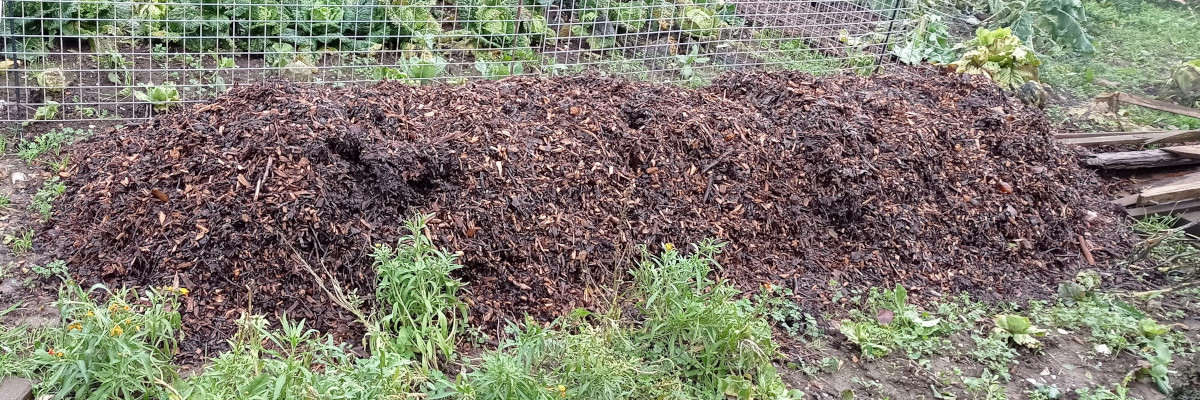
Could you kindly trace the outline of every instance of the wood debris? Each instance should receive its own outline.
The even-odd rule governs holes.
[[[967,289],[982,299],[1010,299],[1054,293],[1056,283],[1092,262],[1105,269],[1132,243],[1115,206],[1095,190],[1096,174],[1079,166],[1070,148],[1055,145],[1044,115],[1017,102],[985,78],[915,68],[869,78],[852,75],[816,77],[796,72],[732,73],[699,90],[595,76],[535,77],[414,87],[392,82],[365,87],[336,88],[275,83],[236,88],[212,103],[168,114],[136,127],[100,134],[72,148],[69,189],[50,224],[49,246],[86,283],[164,285],[176,275],[193,285],[185,318],[184,353],[221,351],[235,329],[233,321],[249,308],[275,319],[283,314],[352,342],[361,334],[350,315],[334,303],[296,257],[367,299],[373,292],[372,245],[394,243],[403,232],[403,220],[418,212],[435,214],[427,233],[446,252],[461,254],[461,277],[469,282],[472,322],[487,329],[525,313],[545,320],[593,304],[588,285],[609,283],[639,245],[688,244],[711,238],[728,243],[719,259],[723,276],[748,293],[768,284],[793,288],[804,302],[819,307],[832,279],[858,288],[899,284],[945,294]]]

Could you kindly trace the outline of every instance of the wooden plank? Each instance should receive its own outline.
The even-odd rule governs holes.
[[[1167,203],[1200,198],[1200,173],[1193,173],[1178,182],[1163,186],[1149,188],[1142,191],[1139,200],[1139,204],[1144,205]]]
[[[1071,134],[1060,136],[1056,135],[1056,139],[1061,143],[1088,146],[1131,144],[1176,143],[1200,141],[1200,130],[1178,130],[1172,131],[1131,132],[1125,133],[1102,133],[1098,135],[1082,134]]]
[[[1161,149],[1165,151],[1182,157],[1193,158],[1200,158],[1200,145],[1192,145],[1188,146],[1182,146],[1166,147]]]
[[[1138,169],[1200,164],[1200,159],[1195,159],[1183,157],[1161,150],[1147,150],[1123,152],[1101,153],[1093,155],[1089,158],[1084,160],[1085,165],[1095,168],[1106,169]]]
[[[1148,99],[1146,98],[1121,92],[1114,92],[1116,93],[1105,94],[1095,97],[1099,101],[1104,101],[1109,103],[1110,108],[1116,111],[1116,102],[1121,102],[1162,111],[1196,118],[1200,118],[1200,109],[1191,108],[1157,100]]]
[[[1072,132],[1056,133],[1052,135],[1056,139],[1090,138],[1091,137],[1118,136],[1139,135],[1171,132],[1173,131],[1140,131],[1138,132]]]
[[[1141,218],[1156,215],[1176,215],[1198,211],[1200,211],[1200,199],[1194,199],[1177,202],[1148,206],[1144,207],[1130,208],[1126,210],[1128,215],[1135,218]]]
[[[1112,203],[1119,205],[1123,207],[1128,207],[1136,204],[1140,196],[1139,194],[1133,194],[1125,196],[1112,200]]]

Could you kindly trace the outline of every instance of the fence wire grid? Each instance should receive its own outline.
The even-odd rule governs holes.
[[[701,85],[724,71],[751,68],[779,68],[828,73],[851,70],[866,74],[893,62],[888,50],[904,38],[910,9],[905,0],[273,0],[136,1],[118,0],[3,0],[1,9],[4,52],[0,67],[4,74],[1,121],[125,119],[146,118],[180,103],[208,100],[232,86],[275,78],[340,85],[401,79],[417,84],[440,80],[457,80],[529,74],[564,74],[595,70],[637,79]]]

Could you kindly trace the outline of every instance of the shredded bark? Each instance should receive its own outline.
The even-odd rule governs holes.
[[[749,292],[768,283],[795,289],[799,299],[816,308],[829,303],[830,279],[857,287],[902,284],[929,297],[965,290],[985,299],[1014,299],[1051,294],[1057,282],[1086,266],[1079,239],[1084,236],[1098,269],[1115,272],[1114,261],[1130,248],[1132,238],[1114,206],[1099,192],[1095,173],[1080,168],[1071,150],[1053,142],[1044,115],[1010,98],[988,81],[920,68],[872,77],[849,75],[818,77],[792,72],[733,73],[700,90],[589,75],[553,78],[521,77],[456,85],[405,86],[396,82],[343,89],[276,82],[234,89],[215,101],[163,116],[143,125],[99,135],[73,148],[68,188],[47,235],[51,247],[83,282],[134,285],[167,285],[177,280],[192,291],[185,303],[185,352],[204,355],[220,351],[243,311],[308,320],[310,325],[348,341],[361,333],[349,314],[331,302],[296,257],[369,300],[373,292],[372,245],[393,242],[403,233],[402,221],[418,212],[436,214],[428,232],[445,251],[461,253],[462,277],[469,282],[472,323],[490,330],[505,318],[527,314],[546,319],[602,300],[596,286],[609,284],[638,257],[638,245],[686,244],[712,238],[726,243],[720,275]]]

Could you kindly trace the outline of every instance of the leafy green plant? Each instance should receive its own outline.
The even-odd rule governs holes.
[[[261,316],[243,316],[237,320],[238,330],[229,342],[230,350],[213,359],[202,374],[175,385],[183,399],[216,399],[220,398],[281,399],[306,398],[367,400],[372,399],[401,398],[435,389],[429,374],[424,374],[405,356],[387,351],[387,346],[369,346],[369,356],[358,357],[343,345],[335,345],[331,338],[306,327],[303,321],[296,322],[282,316],[277,329],[269,329],[267,320]],[[321,370],[313,370],[316,365],[322,366]]]
[[[1139,367],[1138,374],[1149,378],[1159,392],[1166,394],[1170,394],[1172,390],[1170,382],[1169,375],[1175,373],[1168,368],[1172,364],[1173,352],[1169,345],[1165,343],[1162,339],[1156,338],[1147,344],[1148,351],[1143,352],[1142,356],[1145,360],[1139,361]]]
[[[30,265],[30,270],[42,278],[63,277],[64,279],[69,278],[66,261],[61,260],[55,260],[43,266],[35,265]]]
[[[57,116],[60,108],[60,104],[57,101],[47,100],[45,105],[37,107],[32,120],[36,121],[41,120],[52,120]]]
[[[69,155],[62,155],[62,157],[57,159],[53,159],[46,162],[47,166],[54,172],[61,172],[66,169],[69,164],[70,159]]]
[[[55,129],[37,136],[32,140],[22,140],[17,143],[17,155],[26,162],[30,164],[41,155],[51,151],[57,155],[64,146],[69,145],[87,136],[91,132],[70,128]]]
[[[55,93],[60,93],[68,86],[68,80],[64,71],[60,68],[48,68],[36,75],[36,80],[39,86],[48,92]]]
[[[1110,390],[1104,387],[1089,388],[1085,387],[1076,389],[1075,391],[1079,400],[1129,400],[1134,399],[1129,396],[1129,389],[1122,383],[1114,384],[1114,389]]]
[[[695,77],[694,66],[699,65],[706,64],[711,60],[707,57],[703,57],[699,55],[699,46],[693,46],[688,54],[676,55],[675,57],[680,64],[680,74],[683,79],[690,80]]]
[[[109,292],[105,305],[95,304],[89,292],[73,284],[66,284],[57,304],[63,319],[62,325],[49,332],[45,347],[38,350],[36,363],[43,372],[39,387],[50,393],[57,393],[56,398],[152,398],[165,397],[177,375],[169,360],[177,348],[177,333],[182,323],[178,312],[179,296],[187,291],[172,289],[145,291],[145,301],[129,300],[136,294],[126,290]]]
[[[926,61],[936,64],[949,64],[957,59],[955,47],[950,41],[950,35],[947,25],[941,22],[941,16],[929,14],[920,17],[915,28],[910,32],[902,45],[892,50],[902,62],[912,65],[916,65]]]
[[[1074,280],[1060,283],[1058,290],[1058,294],[1061,299],[1069,304],[1081,301],[1092,301],[1095,297],[1095,291],[1100,288],[1102,282],[1099,274],[1094,271],[1085,270],[1077,273]]]
[[[234,59],[229,57],[219,57],[217,61],[217,68],[222,69],[229,69],[238,68]]]
[[[716,10],[712,8],[696,5],[684,7],[681,12],[680,27],[689,35],[699,38],[707,38],[715,36],[719,30],[728,25],[718,15]]]
[[[45,180],[42,187],[33,197],[29,208],[37,212],[41,215],[43,221],[49,220],[52,214],[53,202],[65,192],[66,188],[65,184],[56,176]]]
[[[992,26],[1011,27],[1014,35],[1026,43],[1044,42],[1057,43],[1080,53],[1094,53],[1095,49],[1084,26],[1086,19],[1082,0],[989,0],[989,10],[993,15],[986,21]]]
[[[1037,68],[1041,63],[1032,50],[1022,44],[1019,38],[1013,35],[1011,29],[1005,28],[990,30],[979,28],[976,32],[976,37],[961,46],[968,49],[959,60],[952,63],[958,73],[987,75],[1002,86],[1013,89],[1027,81],[1037,80]]]
[[[812,340],[818,339],[824,335],[817,325],[817,321],[812,315],[808,314],[795,302],[790,299],[793,295],[791,289],[780,287],[771,287],[770,289],[764,288],[758,297],[758,306],[762,313],[771,319],[774,325],[783,329],[792,338],[806,338]]]
[[[444,72],[447,63],[445,59],[439,55],[435,55],[431,52],[427,51],[422,51],[419,56],[412,56],[402,57],[397,61],[407,78],[423,81],[431,79],[436,77]]]
[[[985,337],[977,336],[972,336],[975,346],[970,352],[974,359],[985,367],[999,376],[1005,381],[1010,380],[1010,370],[1012,365],[1019,356],[1018,352],[1007,344],[1007,338],[999,337],[999,335],[993,335]]]
[[[25,254],[32,250],[33,246],[32,247],[33,230],[28,230],[23,232],[18,236],[7,234],[3,236],[3,244],[8,245],[14,254],[21,255]]]
[[[894,289],[880,291],[873,288],[869,294],[869,302],[872,306],[874,315],[868,315],[858,310],[852,310],[850,319],[842,320],[838,329],[850,341],[860,347],[865,357],[883,357],[896,348],[903,349],[911,359],[917,359],[924,355],[934,353],[946,344],[945,337],[954,332],[954,328],[928,312],[922,312],[907,302],[907,291],[898,284]]]
[[[176,104],[180,102],[180,95],[174,84],[169,81],[160,85],[146,84],[138,84],[146,90],[142,91],[134,91],[133,96],[137,99],[152,104],[155,111],[164,111]]]
[[[995,326],[994,333],[1000,337],[1022,346],[1030,348],[1041,348],[1041,343],[1035,338],[1045,336],[1046,331],[1033,326],[1028,318],[1016,315],[998,315],[993,320]]]
[[[967,392],[973,394],[973,398],[987,400],[1002,400],[1007,399],[1004,386],[1000,383],[999,376],[994,374],[989,369],[984,369],[979,377],[969,377],[965,376],[961,379],[966,387]]]
[[[734,300],[737,292],[725,283],[708,279],[718,246],[710,242],[697,245],[695,253],[685,256],[668,244],[662,254],[652,255],[643,249],[644,261],[632,271],[633,287],[625,295],[644,318],[633,323],[579,309],[545,327],[532,319],[508,327],[509,337],[495,353],[485,355],[477,368],[466,375],[467,386],[459,390],[460,397],[482,399],[539,399],[562,398],[614,399],[637,398],[696,398],[793,399],[803,395],[796,391],[788,391],[769,361],[774,353],[769,327],[744,300]]]
[[[377,279],[376,299],[383,309],[383,316],[379,322],[382,327],[395,335],[395,344],[403,351],[409,351],[420,355],[425,368],[437,368],[439,356],[448,361],[455,352],[457,336],[464,330],[467,317],[467,307],[457,296],[464,283],[449,274],[462,267],[455,260],[455,256],[437,249],[423,232],[430,215],[406,222],[410,234],[401,238],[395,249],[384,245],[378,246],[373,255]]]
[[[460,5],[460,20],[467,21],[467,30],[474,34],[474,38],[479,47],[506,48],[515,48],[530,47],[535,42],[554,36],[554,32],[549,29],[542,14],[520,6],[518,2],[513,0],[467,0]]]

